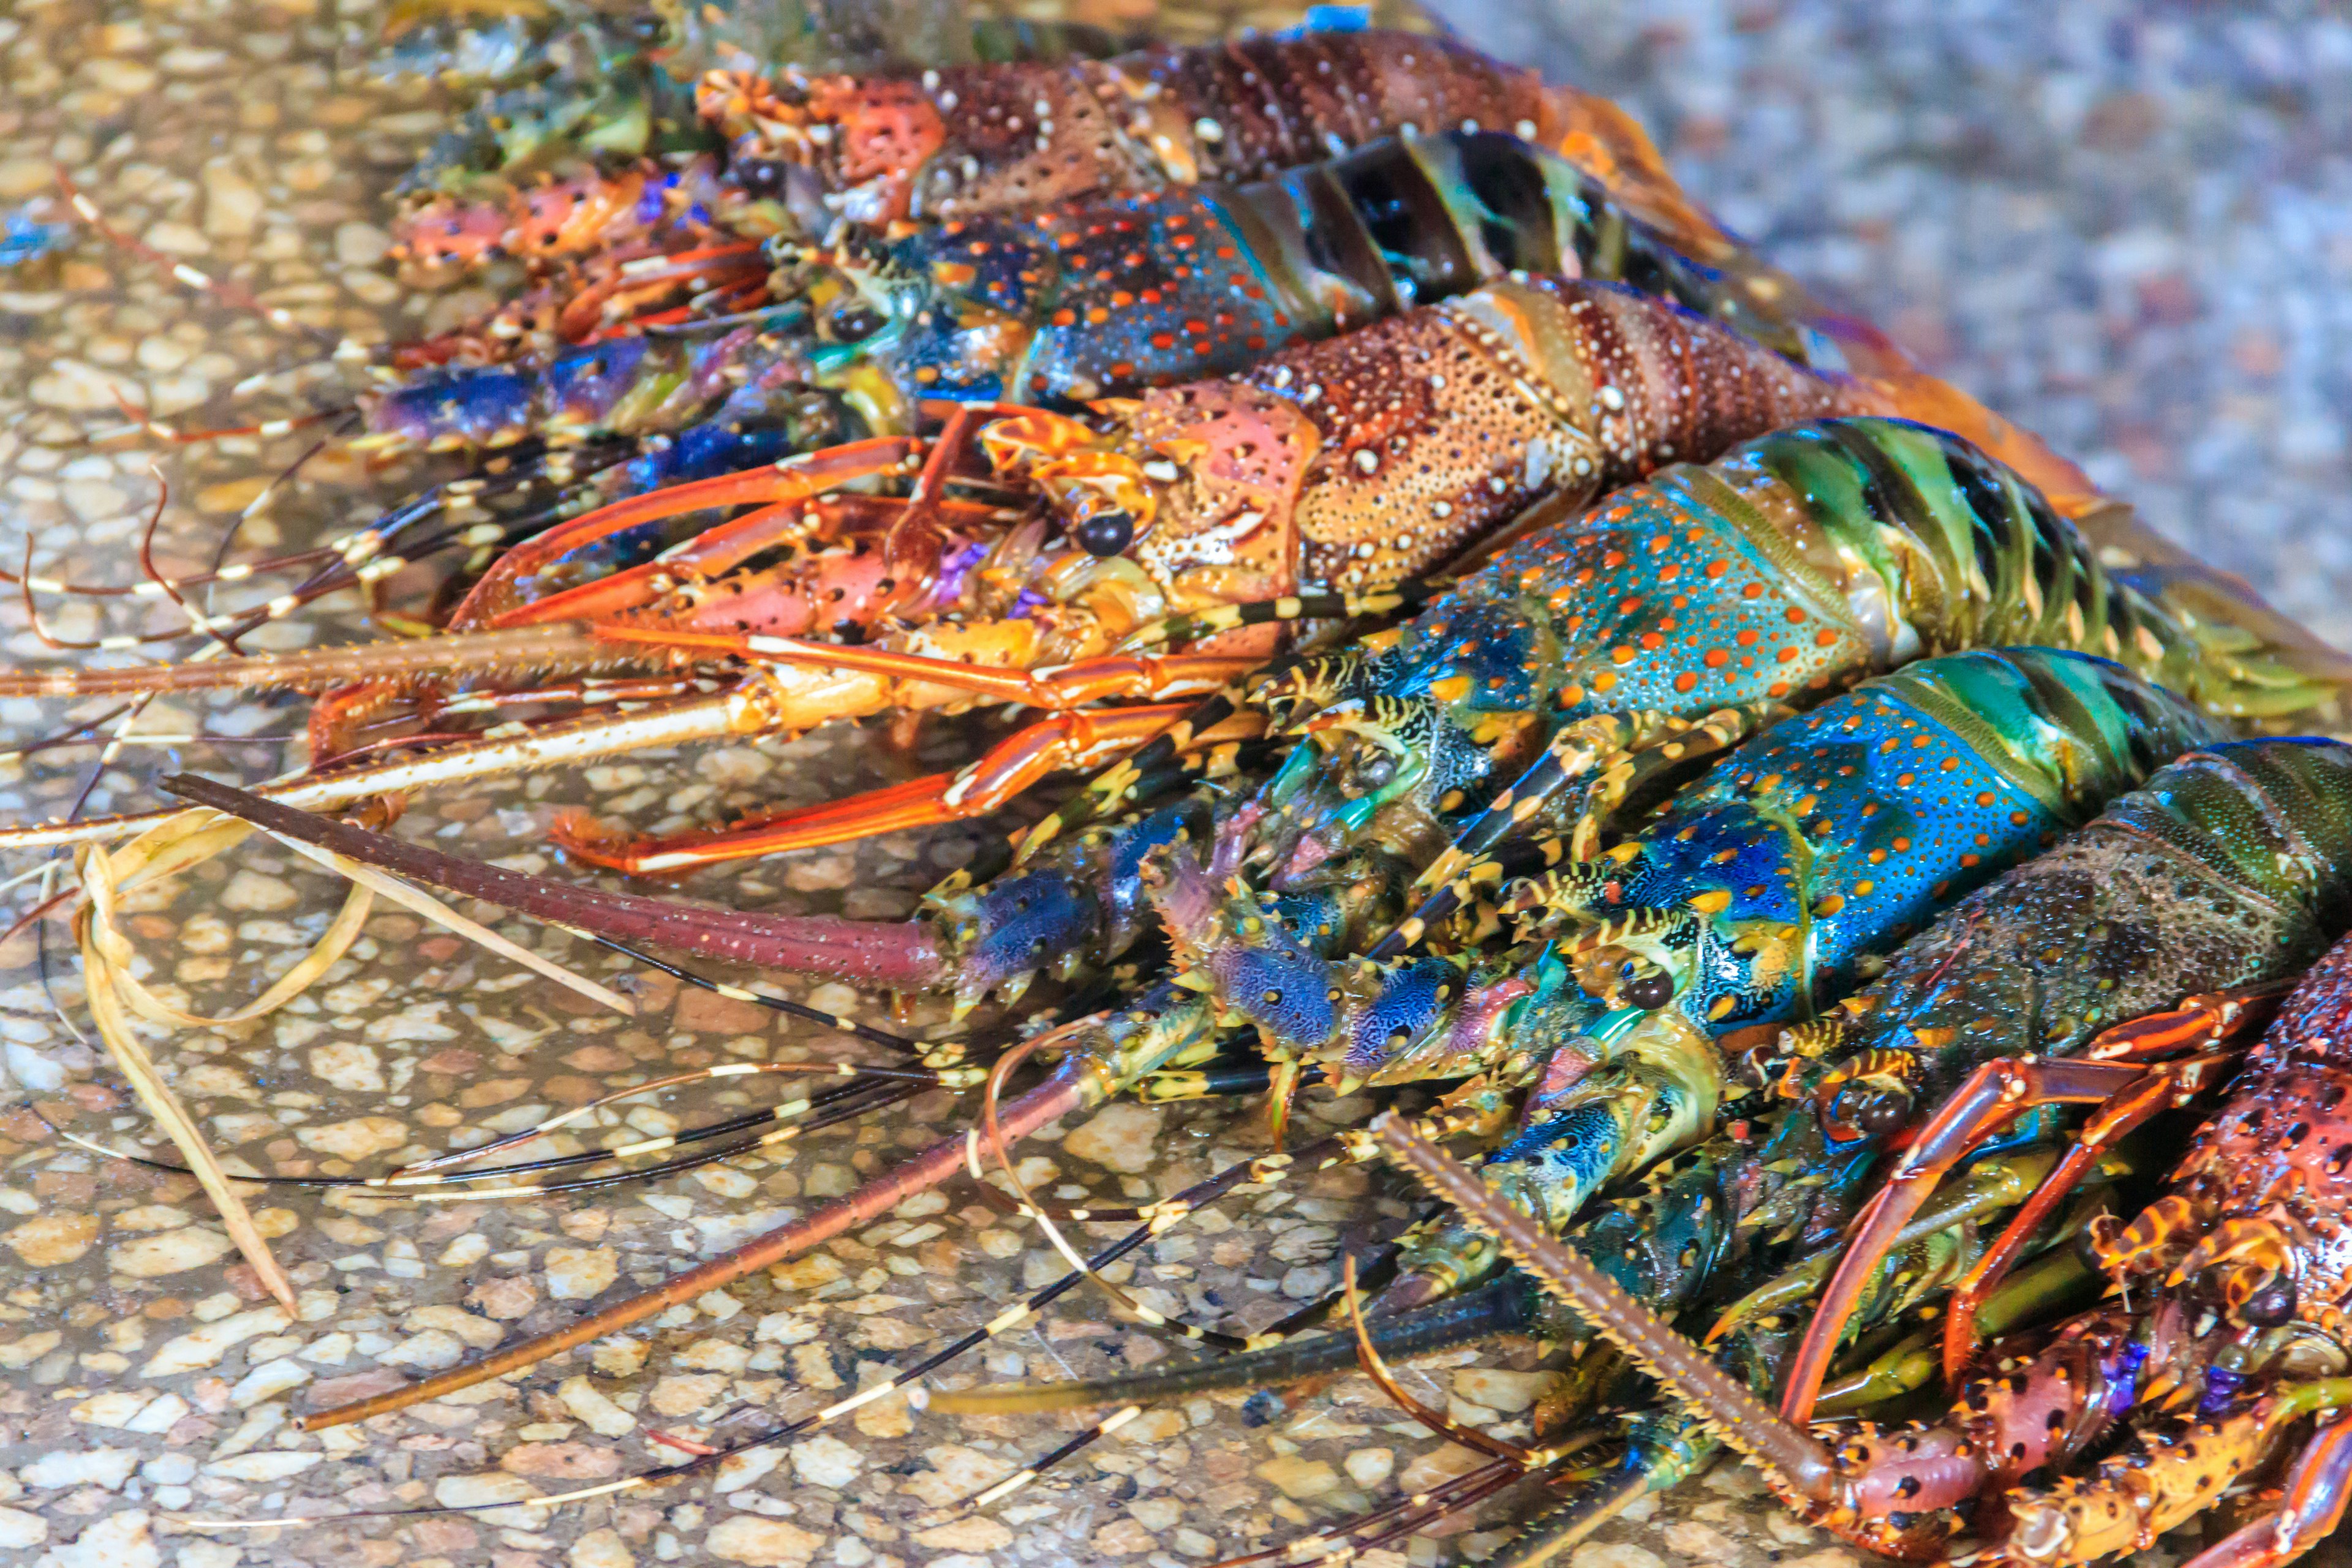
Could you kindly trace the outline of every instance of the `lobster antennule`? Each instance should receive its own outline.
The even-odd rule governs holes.
[[[285,805],[201,776],[176,773],[161,781],[163,789],[181,797],[353,860],[593,934],[646,942],[685,952],[770,968],[908,990],[934,987],[945,975],[945,963],[930,931],[918,923],[869,922],[827,917],[796,917],[700,909],[637,895],[613,893],[484,865]]]

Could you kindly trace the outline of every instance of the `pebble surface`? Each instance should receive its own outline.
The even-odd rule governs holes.
[[[0,948],[0,1558],[46,1568],[650,1568],[654,1563],[1191,1565],[1301,1534],[1467,1465],[1353,1377],[1287,1404],[1216,1395],[1155,1411],[984,1517],[935,1515],[1064,1440],[1062,1417],[948,1418],[885,1398],[826,1432],[733,1461],[710,1483],[538,1511],[518,1502],[676,1461],[667,1439],[719,1443],[842,1398],[1059,1271],[1032,1235],[953,1186],[813,1254],[533,1370],[353,1428],[299,1434],[295,1415],[394,1386],[551,1327],[850,1189],[950,1122],[946,1099],[662,1182],[559,1196],[435,1205],[257,1185],[247,1200],[299,1292],[293,1315],[270,1301],[186,1178],[98,1159],[50,1130],[167,1159],[145,1116],[66,1021],[85,1021],[69,937],[54,923]],[[2346,47],[2331,27],[2168,11],[2082,25],[2003,5],[1906,26],[1825,5],[1606,8],[1548,0],[1549,8],[1461,18],[1474,38],[1627,99],[1700,193],[1801,275],[1843,288],[1937,364],[2077,453],[2171,530],[2344,637],[2346,319]],[[0,205],[41,200],[60,164],[131,234],[294,310],[325,339],[415,336],[458,310],[384,276],[383,190],[446,117],[430,96],[358,69],[384,17],[371,0],[224,0],[165,6],[23,5],[0,20]],[[657,1074],[724,1062],[856,1058],[866,1047],[642,973],[481,905],[466,911],[634,996],[625,1020],[402,913],[379,910],[322,984],[264,1021],[150,1037],[215,1148],[241,1172],[337,1176],[478,1143]],[[331,404],[352,384],[294,339],[85,237],[0,280],[0,546],[49,573],[126,584],[162,479],[158,563],[187,572],[309,437],[156,447],[78,444],[131,403],[209,425]],[[984,730],[940,725],[907,758],[866,733],[631,761],[419,803],[401,831],[524,869],[546,868],[545,825],[566,804],[664,828],[895,780],[967,754]],[[1258,1329],[1329,1288],[1336,1253],[1402,1221],[1403,1194],[1348,1171],[1213,1210],[1112,1274],[1159,1310]],[[123,909],[148,985],[194,1012],[226,1012],[291,964],[334,915],[341,884],[285,853],[250,845]],[[1140,1202],[1265,1146],[1245,1112],[1125,1106],[1025,1144],[1024,1181],[1066,1202]],[[1610,1528],[1570,1568],[1850,1568],[1859,1558],[1773,1509],[1748,1473],[1727,1466]],[[694,879],[684,892],[747,906],[887,918],[982,846],[981,832],[886,839]],[[299,705],[226,701],[153,705],[88,808],[138,809],[166,764],[253,779],[283,766]],[[1066,1377],[1148,1365],[1171,1352],[1083,1293],[947,1374],[946,1384]],[[330,447],[235,537],[245,559],[351,528],[419,480],[416,465],[379,473]],[[1417,1396],[1517,1438],[1548,1385],[1531,1345],[1508,1342],[1422,1360],[1404,1374]],[[770,1080],[735,1079],[597,1110],[557,1136],[555,1152],[665,1134],[781,1099]],[[68,807],[94,753],[62,748],[0,763],[0,816],[20,821]],[[1366,1555],[1373,1568],[1480,1558],[1498,1543],[1499,1508]],[[70,639],[163,622],[153,604],[47,599],[42,632]],[[435,1506],[492,1510],[211,1536],[182,1523]],[[356,609],[339,604],[266,629],[257,647],[361,636]],[[61,658],[8,603],[0,632],[12,662]],[[1,703],[14,744],[56,728],[56,705]],[[1203,6],[1174,15],[1177,32],[1279,16]],[[1080,6],[1096,22],[1145,21],[1148,2]],[[278,373],[248,404],[221,397],[259,371]],[[854,1010],[855,993],[820,986],[806,1000]]]

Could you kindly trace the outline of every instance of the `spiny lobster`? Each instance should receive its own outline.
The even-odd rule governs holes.
[[[0,678],[0,689],[31,695],[361,682],[313,715],[319,757],[345,750],[353,726],[423,684],[428,696],[467,672],[582,671],[670,660],[668,648],[754,633],[832,633],[890,617],[908,626],[873,651],[940,654],[1017,671],[1107,654],[1125,634],[1166,613],[1302,590],[1377,588],[1439,564],[1547,493],[1588,497],[1672,457],[1713,451],[1796,418],[1870,403],[1863,387],[1805,371],[1727,331],[1612,285],[1536,278],[1495,283],[1326,343],[1294,348],[1234,378],[1154,391],[1087,416],[966,410],[937,442],[887,437],[619,502],[509,550],[474,587],[450,623],[462,636],[252,660]],[[972,702],[968,689],[853,670],[775,669],[716,695],[673,699],[616,720],[604,713],[272,787],[299,805],[336,805],[423,783],[567,762],[635,746],[800,730],[835,718]],[[649,563],[565,587],[611,542],[716,505],[759,507]],[[1221,652],[1152,665],[1171,681],[1218,679],[1255,660]],[[903,503],[842,492],[854,481],[918,469],[914,498]],[[10,845],[109,836],[117,824],[3,833]],[[1065,756],[1097,754],[1074,713]],[[830,530],[841,542],[803,553],[799,542]]]
[[[1596,1268],[1654,1310],[1713,1322],[1717,1361],[1765,1393],[1786,1368],[1833,1244],[1888,1141],[1908,1124],[1914,1098],[1932,1101],[1982,1060],[2026,1053],[2095,1060],[2143,1058],[2217,1026],[2242,1033],[2352,915],[2352,748],[2323,741],[2230,742],[2169,763],[2057,845],[1972,893],[1895,952],[1886,973],[1817,1022],[1789,1026],[1743,1058],[1783,1103],[1740,1112],[1731,1125],[1650,1176],[1639,1195],[1610,1196],[1566,1237]],[[1323,1336],[1182,1366],[1090,1382],[932,1393],[929,1409],[975,1414],[1155,1403],[1219,1387],[1271,1385],[1346,1369],[1356,1355],[1345,1336]],[[1967,1244],[1975,1227],[2015,1209],[2066,1150],[2045,1127],[2025,1135],[2026,1147],[1971,1164],[1968,1186],[1905,1218],[1901,1288],[1878,1276],[1863,1302],[1874,1322],[1968,1273],[1980,1249]],[[1644,1491],[1664,1489],[1703,1463],[1716,1446],[1701,1423],[1671,1407],[1636,1419],[1619,1464],[1532,1525],[1498,1560],[1516,1564],[1563,1552]],[[1591,1331],[1519,1276],[1374,1320],[1381,1354],[1412,1354],[1517,1331],[1581,1344]],[[1925,1331],[1870,1351],[1833,1390],[1838,1405],[1895,1394],[1933,1376]],[[1286,1549],[1287,1561],[1329,1561],[1344,1542],[1360,1552],[1409,1525],[1390,1507]],[[1990,1316],[2003,1321],[2080,1287],[2080,1267],[2061,1254]],[[2077,1232],[2034,1216],[2011,1228],[2047,1247]],[[1609,1388],[1580,1358],[1575,1370],[1587,1411]],[[1951,1307],[1952,1322],[1975,1321],[1990,1279]],[[1452,1491],[1419,1507],[1452,1507]]]
[[[2142,1548],[2294,1455],[2255,1518],[2192,1560],[2196,1568],[2277,1568],[2307,1552],[2341,1520],[2352,1453],[2352,1388],[2347,1250],[2343,1238],[2347,1142],[2337,1114],[2349,1089],[2340,1045],[2352,1020],[2352,944],[2339,942],[2299,984],[2246,1062],[2227,1103],[2202,1126],[2167,1195],[2129,1222],[2095,1225],[2090,1245],[2119,1299],[2068,1321],[1968,1388],[1948,1419],[1905,1427],[1833,1430],[1828,1442],[1803,1428],[1814,1390],[1801,1363],[1775,1415],[1591,1268],[1493,1201],[1475,1179],[1392,1121],[1381,1134],[1439,1193],[1497,1235],[1501,1244],[1753,1460],[1793,1508],[1878,1552],[1917,1560],[1985,1557],[2019,1564],[2077,1564]],[[2207,1047],[2169,1062],[1994,1062],[1979,1072],[2000,1100],[1961,1093],[1930,1124],[1885,1191],[1898,1194],[1998,1124],[2042,1103],[2098,1102],[2091,1136],[2103,1142],[2163,1108],[2184,1103],[2237,1053]],[[2037,1485],[2033,1471],[2066,1466],[2134,1413],[2146,1412],[2123,1448],[2087,1475]],[[2010,1227],[2015,1235],[2081,1175],[2082,1162],[2067,1161]],[[1832,1309],[1811,1326],[1805,1352],[1835,1341],[1844,1321]],[[1976,1286],[2006,1262],[2005,1236],[1968,1283]]]
[[[677,210],[663,192],[674,171],[650,164],[548,184],[487,204],[433,203],[403,221],[397,238],[407,256],[423,262],[466,262],[497,250],[532,260],[652,236],[694,210],[764,204],[772,216],[821,238],[842,217],[870,224],[913,216],[964,216],[1099,191],[1150,190],[1208,179],[1260,180],[1397,132],[1498,129],[1554,148],[1611,185],[1642,215],[1702,257],[1729,242],[1678,190],[1644,133],[1615,107],[1440,38],[1379,30],[1150,48],[1108,60],[1016,61],[862,77],[712,71],[698,89],[700,114],[731,142],[724,162],[697,168],[708,197]]]
[[[1205,184],[1149,195],[1074,201],[798,251],[772,273],[751,245],[617,265],[609,282],[535,290],[476,326],[394,353],[404,374],[356,405],[368,453],[517,447],[499,471],[434,488],[329,549],[328,563],[270,614],[359,580],[377,581],[436,549],[509,546],[594,505],[759,465],[859,433],[910,433],[940,399],[1013,400],[1059,406],[1244,367],[1265,353],[1444,298],[1516,270],[1621,281],[1736,327],[1751,340],[1802,358],[1795,287],[1744,258],[1712,268],[1682,258],[1573,166],[1508,136],[1456,134],[1385,143],[1255,186]],[[657,334],[635,313],[682,287],[720,289],[717,321]],[[635,531],[608,546],[599,570],[641,558],[665,542]],[[590,347],[516,356],[516,344],[586,338]],[[1882,377],[1893,407],[1920,400],[1907,384]]]

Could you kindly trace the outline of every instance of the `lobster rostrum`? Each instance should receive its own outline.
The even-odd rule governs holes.
[[[1810,1410],[1810,1389],[1792,1382],[1780,1415],[1709,1375],[1714,1369],[1621,1292],[1611,1292],[1527,1226],[1487,1204],[1480,1218],[1501,1226],[1506,1248],[1536,1267],[1734,1446],[1756,1459],[1792,1506],[1877,1551],[1922,1560],[1949,1555],[1965,1531],[2009,1563],[2074,1564],[2142,1548],[2293,1455],[2253,1520],[2192,1561],[2200,1568],[2273,1567],[2297,1558],[2333,1530],[2345,1506],[2352,1381],[2346,1378],[2352,1254],[2344,1238],[2345,1135],[2336,1125],[2347,1088],[2339,1041],[2352,1016],[2352,946],[2340,942],[2305,977],[2251,1053],[2226,1104],[2203,1125],[2165,1196],[2131,1221],[2095,1225],[2090,1247],[2118,1290],[2115,1300],[2061,1326],[2037,1352],[2003,1361],[1998,1374],[1969,1384],[1948,1419],[1902,1429],[1833,1429],[1829,1443],[1795,1424]],[[2125,1062],[2050,1064],[2054,1076],[2015,1100],[2096,1099],[2095,1079],[2119,1086],[2101,1112],[2122,1112],[2126,1099],[2174,1105],[2224,1053],[2208,1051],[2157,1071]],[[2039,1485],[2032,1472],[2065,1467],[2129,1415],[2136,1424],[2123,1448],[2087,1475]],[[1920,1140],[1978,1136],[1989,1117],[1958,1100]],[[1833,1317],[1814,1326],[1812,1339],[1833,1338],[1841,1326]],[[1447,1172],[1444,1191],[1485,1202]],[[1412,1156],[1435,1173],[1425,1145]]]
[[[1086,416],[969,411],[936,442],[885,437],[620,502],[508,550],[458,606],[451,637],[391,655],[439,677],[604,668],[620,660],[795,647],[758,640],[892,621],[909,626],[861,651],[863,669],[781,664],[716,696],[677,699],[623,723],[601,714],[518,740],[496,739],[417,759],[449,779],[651,743],[803,729],[830,719],[973,702],[974,670],[935,680],[922,654],[1021,671],[1106,655],[1130,631],[1166,614],[1325,588],[1375,591],[1440,564],[1547,493],[1592,494],[1675,456],[1719,450],[1760,430],[1869,401],[1863,388],[1804,370],[1715,324],[1612,285],[1536,278],[1499,281],[1326,343],[1295,347],[1234,378],[1154,391]],[[342,748],[341,723],[406,691],[383,676],[387,651],[365,647],[252,661],[15,679],[5,689],[57,697],[131,689],[370,683],[321,710],[322,755]],[[583,562],[614,537],[712,507],[751,503],[759,509],[647,563],[570,586]],[[1093,684],[1165,700],[1255,661],[1222,652],[1200,671],[1141,661],[1141,689],[1081,665],[1032,696],[1060,708]],[[358,800],[406,784],[362,767],[291,786],[306,806]],[[856,479],[901,478],[917,468],[915,498],[902,503],[843,493]]]

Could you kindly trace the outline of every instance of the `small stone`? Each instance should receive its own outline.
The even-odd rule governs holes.
[[[280,1480],[299,1473],[323,1461],[327,1456],[318,1452],[305,1453],[273,1450],[247,1453],[212,1462],[203,1466],[204,1473],[217,1478],[258,1482]]]
[[[295,1137],[303,1147],[340,1159],[356,1162],[403,1146],[411,1137],[406,1123],[386,1116],[363,1116],[321,1126],[297,1128]]]
[[[37,1514],[13,1508],[0,1507],[0,1549],[27,1549],[41,1544],[47,1537],[47,1523]],[[5,165],[0,165],[0,173],[5,173]]]
[[[1860,1568],[1862,1559],[1856,1552],[1841,1548],[1828,1548],[1801,1556],[1780,1559],[1779,1568]],[[1612,1568],[1612,1564],[1601,1568]],[[1635,1568],[1646,1568],[1645,1564]]]
[[[635,1558],[622,1536],[614,1529],[604,1527],[586,1532],[573,1543],[567,1559],[570,1568],[635,1568]]]
[[[1661,1533],[1665,1544],[1675,1552],[1716,1564],[1728,1564],[1738,1556],[1738,1546],[1722,1532],[1695,1520],[1684,1520],[1666,1525]]]
[[[74,1261],[89,1250],[99,1234],[99,1220],[94,1214],[60,1214],[43,1215],[14,1227],[0,1237],[26,1265],[35,1268],[53,1268]]]
[[[1343,1466],[1351,1479],[1359,1488],[1369,1490],[1379,1486],[1388,1479],[1394,1469],[1394,1452],[1384,1447],[1352,1450],[1343,1461]]]
[[[756,1568],[794,1568],[808,1562],[824,1543],[824,1538],[784,1521],[740,1513],[723,1521],[706,1535],[704,1548],[710,1555],[725,1561],[750,1564]]]
[[[623,1378],[632,1376],[641,1370],[648,1358],[650,1347],[646,1342],[623,1338],[599,1342],[591,1353],[592,1363],[599,1373],[609,1377]]]
[[[585,1300],[595,1296],[614,1283],[618,1270],[618,1253],[612,1247],[582,1248],[551,1247],[546,1256],[545,1266],[549,1295],[555,1300]]]
[[[568,1413],[598,1435],[608,1438],[623,1436],[635,1428],[636,1419],[604,1394],[585,1376],[573,1376],[563,1381],[558,1387],[557,1397]]]
[[[674,1417],[691,1415],[722,1397],[730,1385],[730,1378],[719,1373],[666,1376],[658,1380],[647,1396],[646,1402],[657,1414]]]
[[[19,157],[0,161],[0,199],[19,200],[52,191],[56,188],[56,165],[45,158]]]
[[[724,1495],[756,1484],[783,1461],[783,1456],[780,1449],[772,1445],[738,1451],[722,1459],[712,1485],[713,1493]]]
[[[392,246],[392,237],[383,229],[365,222],[351,221],[339,225],[334,231],[333,243],[337,259],[345,266],[358,268],[373,267],[382,259]]]
[[[1255,1466],[1253,1472],[1294,1500],[1306,1500],[1319,1496],[1338,1486],[1339,1478],[1337,1471],[1326,1461],[1307,1459],[1296,1455],[1282,1455]]]
[[[621,1457],[611,1450],[575,1441],[554,1443],[524,1443],[508,1452],[499,1459],[499,1468],[511,1473],[543,1479],[564,1480],[600,1479],[618,1473]]]
[[[463,1341],[446,1330],[432,1329],[413,1335],[378,1354],[377,1359],[381,1363],[428,1372],[445,1370],[466,1359],[467,1348]]]
[[[136,1470],[142,1457],[135,1449],[101,1447],[77,1450],[57,1449],[42,1454],[16,1473],[25,1486],[44,1489],[92,1485],[110,1490],[120,1489]]]
[[[289,1326],[290,1320],[282,1309],[272,1307],[226,1316],[167,1341],[141,1370],[141,1376],[153,1378],[197,1370],[215,1364],[228,1350],[258,1334],[277,1331]]]
[[[864,1459],[856,1449],[831,1435],[822,1435],[793,1446],[789,1452],[796,1476],[808,1484],[838,1489],[848,1485],[863,1468]]]
[[[466,1302],[488,1318],[511,1322],[527,1315],[538,1300],[538,1289],[527,1277],[513,1276],[494,1278],[476,1286],[466,1297]]]
[[[996,1551],[1011,1545],[1015,1538],[1012,1530],[999,1520],[982,1515],[976,1515],[946,1523],[917,1533],[912,1538],[918,1545],[937,1550],[978,1552]]]
[[[283,1394],[310,1380],[312,1373],[291,1359],[280,1358],[266,1362],[249,1372],[230,1390],[230,1404],[234,1408],[246,1409]]]
[[[358,1041],[338,1040],[311,1050],[310,1059],[312,1074],[334,1088],[350,1092],[382,1093],[387,1087],[378,1052],[371,1046]]]
[[[942,1509],[963,1500],[997,1483],[1012,1472],[1012,1466],[1003,1459],[961,1445],[941,1445],[925,1450],[923,1457],[932,1468],[916,1473],[903,1483],[906,1490],[927,1506]]]
[[[157,1278],[208,1265],[233,1250],[234,1244],[226,1234],[205,1226],[190,1226],[157,1234],[139,1237],[112,1248],[106,1260],[113,1271],[134,1278]]]
[[[236,872],[214,901],[221,908],[236,911],[262,913],[281,911],[294,907],[299,902],[299,896],[290,883],[279,878],[241,868]]]
[[[72,1543],[53,1552],[43,1559],[44,1568],[161,1568],[161,1552],[152,1537],[151,1516],[142,1508],[106,1516],[83,1530]]]
[[[246,238],[257,232],[265,209],[263,194],[226,160],[208,163],[201,172],[205,195],[204,225],[206,233],[217,238]]]
[[[443,1477],[434,1484],[434,1502],[446,1509],[470,1509],[513,1503],[539,1495],[539,1489],[520,1477],[502,1472]],[[515,1523],[544,1523],[544,1510],[530,1510],[510,1516]]]
[[[1628,1542],[1587,1542],[1576,1547],[1570,1559],[1569,1568],[1665,1568],[1664,1561],[1657,1554],[1643,1547]]]
[[[1181,1521],[1183,1504],[1180,1500],[1171,1497],[1138,1500],[1127,1505],[1129,1512],[1145,1528],[1155,1532],[1165,1532],[1172,1530]]]
[[[1125,1174],[1139,1174],[1150,1170],[1164,1158],[1157,1140],[1165,1117],[1165,1107],[1126,1100],[1114,1101],[1066,1137],[1063,1147],[1070,1153]]]
[[[1112,1521],[1094,1531],[1089,1540],[1089,1548],[1102,1556],[1111,1558],[1131,1556],[1152,1550],[1157,1543],[1150,1531],[1133,1517],[1122,1517]]]
[[[1487,1457],[1461,1445],[1448,1443],[1436,1450],[1418,1456],[1405,1467],[1399,1478],[1399,1486],[1410,1494],[1430,1490],[1442,1482],[1462,1475],[1488,1462]]]
[[[1454,1393],[1460,1398],[1506,1415],[1524,1412],[1563,1381],[1557,1373],[1516,1373],[1472,1366],[1455,1371],[1453,1379]]]

